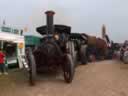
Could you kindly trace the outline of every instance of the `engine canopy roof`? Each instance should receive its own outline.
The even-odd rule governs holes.
[[[71,33],[71,27],[70,26],[62,25],[54,25],[54,32],[60,33],[64,33],[69,34]],[[37,26],[36,31],[42,35],[46,35],[47,33],[47,26],[45,24],[44,26],[38,27]]]

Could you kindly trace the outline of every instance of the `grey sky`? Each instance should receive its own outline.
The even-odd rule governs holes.
[[[15,26],[19,28],[22,28],[26,26],[29,28],[29,32],[36,34],[35,28],[42,25],[46,23],[44,12],[49,9],[54,11],[56,12],[55,17],[55,23],[62,24],[66,24],[72,26],[72,32],[84,32],[88,34],[99,36],[101,35],[101,28],[102,24],[106,24],[108,34],[111,39],[117,42],[121,42],[128,38],[128,10],[128,5],[127,7],[128,1],[126,0],[0,0],[0,23],[2,23],[2,20],[5,19],[8,26]]]

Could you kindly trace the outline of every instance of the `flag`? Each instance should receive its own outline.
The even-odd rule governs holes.
[[[102,38],[104,38],[106,34],[106,27],[103,23],[102,28]]]

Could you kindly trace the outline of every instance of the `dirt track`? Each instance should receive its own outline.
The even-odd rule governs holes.
[[[126,64],[122,64],[121,62],[117,61],[103,61],[101,62],[94,63],[90,63],[87,65],[81,65],[76,69],[76,73],[73,81],[71,84],[67,84],[63,81],[63,77],[58,75],[57,76],[53,74],[51,75],[46,75],[40,78],[37,83],[36,86],[32,87],[29,86],[27,80],[24,73],[17,70],[14,72],[9,73],[9,75],[7,76],[0,76],[0,96],[128,96],[128,65]]]

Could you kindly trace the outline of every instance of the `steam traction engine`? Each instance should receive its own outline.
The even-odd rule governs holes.
[[[43,26],[37,28],[37,30],[43,37],[41,41],[41,44],[38,46],[33,50],[30,49],[32,48],[27,48],[26,51],[26,55],[29,68],[29,80],[32,85],[35,83],[36,75],[39,73],[43,72],[44,69],[49,70],[59,70],[60,67],[63,70],[64,78],[67,83],[71,83],[73,79],[74,75],[74,65],[75,67],[73,58],[74,59],[72,55],[72,49],[74,49],[73,43],[69,38],[71,33],[71,28],[70,26],[60,25],[54,25],[53,22],[53,15],[56,14],[52,11],[48,11],[46,12],[45,12],[47,16],[47,25]]]

